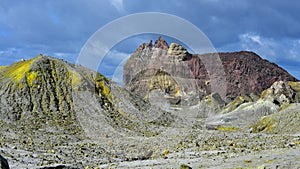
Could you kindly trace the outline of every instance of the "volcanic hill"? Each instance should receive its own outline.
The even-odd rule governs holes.
[[[169,46],[161,36],[153,46],[152,42],[143,44],[133,53],[124,66],[124,77],[123,82],[126,88],[131,91],[146,99],[152,90],[160,90],[176,104],[183,103],[193,105],[195,101],[200,100],[207,95],[213,93],[211,85],[214,78],[218,78],[223,75],[224,83],[221,90],[224,90],[226,97],[222,98],[228,102],[238,96],[251,94],[258,95],[264,90],[270,87],[275,81],[298,81],[282,68],[275,64],[263,59],[255,53],[246,51],[226,53],[196,54],[191,54],[181,45],[173,43]],[[219,57],[222,63],[221,67],[216,67],[215,57]],[[205,65],[202,60],[210,60],[211,63]],[[212,73],[209,74],[208,69],[210,66]]]

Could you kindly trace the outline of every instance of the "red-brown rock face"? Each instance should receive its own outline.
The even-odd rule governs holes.
[[[156,42],[155,41],[154,47],[157,48],[163,49],[167,50],[169,47],[166,41],[161,37],[160,36]]]
[[[192,54],[187,53],[186,58],[175,54],[185,52],[169,52],[171,50],[166,42],[161,38],[154,43],[154,45],[144,44],[133,54],[124,66],[124,73],[123,82],[125,87],[142,97],[147,98],[148,93],[153,90],[158,89],[166,93],[170,97],[176,100],[180,99],[188,102],[200,99],[214,91],[211,91],[211,78],[201,58],[208,58],[218,54]],[[218,53],[224,69],[219,71],[223,71],[226,81],[223,85],[226,92],[226,97],[231,99],[244,94],[248,95],[252,93],[259,94],[264,90],[271,86],[276,81],[297,81],[297,79],[293,77],[287,72],[275,64],[263,59],[253,52],[240,51],[242,52],[222,53]],[[175,46],[177,50],[186,50],[177,44],[170,46]],[[214,67],[213,62],[211,67]]]
[[[260,94],[264,90],[270,87],[274,82],[279,81],[297,81],[297,79],[292,76],[286,71],[277,65],[266,60],[262,58],[253,52],[241,51],[242,52],[219,53],[219,55],[225,70],[227,87],[227,95],[229,98],[233,98],[239,95],[247,94],[246,95],[253,93],[256,94]],[[193,70],[198,70],[199,74],[193,74],[195,78],[202,78],[203,74],[203,69],[199,71],[199,67],[194,67]],[[196,62],[201,63],[201,61],[197,55],[187,62]],[[206,75],[205,78],[209,78]]]

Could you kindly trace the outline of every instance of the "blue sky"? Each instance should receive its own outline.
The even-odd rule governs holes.
[[[205,33],[219,52],[229,52],[245,50],[254,51],[262,57],[281,66],[300,80],[300,1],[294,0],[285,1],[279,0],[175,0],[84,0],[28,0],[24,1],[10,0],[0,0],[0,65],[7,65],[19,60],[22,58],[27,59],[35,56],[39,54],[43,54],[61,58],[74,63],[82,47],[88,39],[93,33],[106,24],[118,18],[123,16],[140,12],[160,12],[172,14],[183,18],[192,23]],[[122,60],[130,55],[142,42],[147,42],[151,39],[155,40],[159,35],[147,34],[145,35],[135,36],[125,40],[116,45],[105,58],[103,63],[99,66],[99,71],[108,76],[112,76],[115,68]],[[175,39],[166,37],[169,43]]]

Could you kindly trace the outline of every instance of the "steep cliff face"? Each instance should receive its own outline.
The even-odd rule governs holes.
[[[144,98],[147,98],[148,93],[155,89],[158,89],[165,92],[166,97],[176,98],[180,97],[182,102],[189,102],[191,103],[213,92],[211,85],[212,74],[209,74],[207,67],[210,66],[214,69],[213,59],[211,65],[205,65],[202,59],[209,59],[218,55],[222,63],[223,69],[217,69],[213,71],[223,71],[227,83],[223,85],[226,92],[226,96],[229,100],[241,95],[259,94],[264,90],[271,86],[276,81],[296,81],[297,79],[293,77],[287,72],[275,64],[263,59],[253,52],[246,52],[246,51],[227,53],[201,54],[189,54],[186,49],[180,45],[172,43],[169,47],[165,41],[160,37],[155,44],[165,44],[164,47],[158,47],[145,43],[133,53],[127,62],[124,67],[124,77],[123,81],[125,86],[131,91],[139,95]],[[164,77],[157,75],[164,71]],[[153,81],[158,85],[152,86]],[[171,93],[177,93],[176,97]]]

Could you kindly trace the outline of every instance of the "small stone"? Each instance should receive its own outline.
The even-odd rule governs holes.
[[[168,155],[169,154],[169,150],[164,150],[163,153],[164,155]]]
[[[292,147],[296,146],[296,144],[292,142],[293,143],[289,143],[288,146]]]

